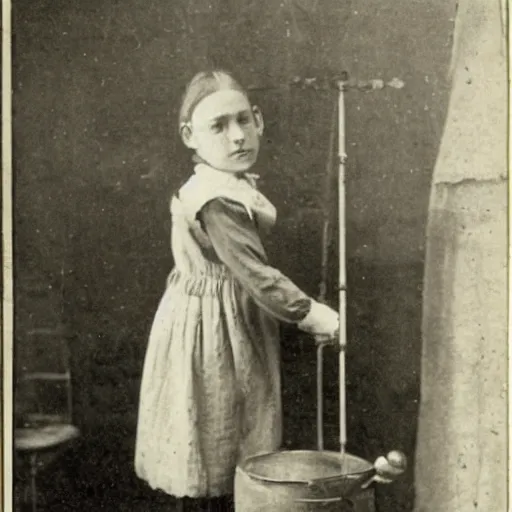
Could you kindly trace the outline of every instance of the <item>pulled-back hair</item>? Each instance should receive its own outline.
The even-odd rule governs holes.
[[[210,71],[203,71],[196,74],[189,83],[184,93],[179,114],[179,124],[180,128],[184,123],[190,122],[195,107],[205,98],[211,94],[220,90],[229,89],[238,91],[247,96],[247,92],[235,78],[227,71],[220,69],[215,69]]]

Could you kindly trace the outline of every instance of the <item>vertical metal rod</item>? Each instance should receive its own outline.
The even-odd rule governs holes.
[[[317,349],[317,449],[321,452],[324,448],[323,425],[323,346],[319,345]]]
[[[338,114],[338,131],[339,165],[338,184],[339,206],[339,316],[340,319],[339,334],[340,351],[339,354],[339,398],[340,420],[340,445],[342,457],[345,453],[347,437],[346,426],[345,360],[345,350],[347,338],[346,327],[346,259],[345,232],[346,232],[345,191],[345,165],[346,159],[345,136],[345,108],[344,97],[345,89],[343,81],[339,89]]]
[[[331,222],[332,208],[331,193],[334,175],[333,155],[336,136],[337,118],[337,104],[334,104],[330,133],[328,152],[325,175],[325,184],[323,196],[324,206],[324,217],[322,237],[322,248],[321,261],[322,269],[319,296],[319,302],[325,302],[327,297],[328,263],[328,255],[331,238]],[[319,345],[317,352],[317,447],[321,452],[324,448],[323,416],[324,412],[323,383],[323,346]]]

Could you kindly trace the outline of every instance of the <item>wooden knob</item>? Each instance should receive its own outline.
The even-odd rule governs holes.
[[[400,470],[405,471],[407,467],[407,458],[403,452],[396,450],[392,450],[387,455],[387,460],[390,466]]]
[[[403,474],[407,466],[406,456],[402,453],[397,451],[393,451],[388,453],[387,457],[380,456],[375,462],[374,467],[377,474],[384,479],[393,480]]]

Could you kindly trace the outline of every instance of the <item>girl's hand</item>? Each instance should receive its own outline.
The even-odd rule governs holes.
[[[298,324],[299,329],[309,333],[318,338],[319,342],[324,343],[332,344],[332,340],[337,338],[336,332],[339,330],[339,317],[338,312],[326,305],[316,301],[312,301],[310,311],[306,317]]]
[[[327,346],[332,347],[341,351],[343,347],[341,347],[339,337],[339,330],[332,335],[315,335],[315,341],[318,346]]]

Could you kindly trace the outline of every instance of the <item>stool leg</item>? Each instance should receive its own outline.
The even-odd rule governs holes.
[[[37,454],[33,453],[30,457],[30,470],[31,488],[31,492],[32,512],[37,512],[37,490],[36,486],[37,466]]]
[[[30,491],[29,490],[30,486],[28,480],[27,482],[26,476],[24,476],[23,485],[23,493],[22,504],[25,508],[28,504]]]

